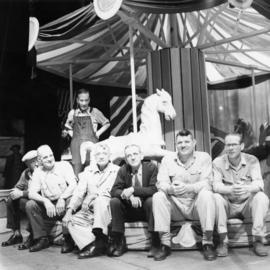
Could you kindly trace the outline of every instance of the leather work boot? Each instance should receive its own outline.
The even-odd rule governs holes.
[[[29,248],[29,252],[36,252],[49,247],[50,243],[49,244],[49,239],[46,237],[42,237],[38,239],[36,244],[32,246]]]
[[[221,242],[218,246],[216,250],[216,253],[217,257],[224,257],[228,256],[228,243],[224,242]]]
[[[154,256],[154,260],[156,261],[160,261],[166,259],[168,255],[169,256],[171,253],[171,248],[169,246],[165,245],[162,244],[160,248],[158,250]]]
[[[204,244],[202,248],[203,250],[203,254],[205,259],[209,261],[215,260],[216,258],[216,253],[214,249],[214,246],[211,244]]]
[[[22,250],[29,249],[34,243],[33,237],[31,233],[26,240],[26,241],[21,244],[18,246],[18,250]]]
[[[261,257],[268,256],[268,252],[267,249],[262,242],[258,241],[255,241],[253,244],[254,252],[256,255]]]
[[[4,247],[17,244],[22,242],[23,240],[22,235],[20,234],[16,234],[14,233],[7,241],[3,242],[2,243],[2,247]]]
[[[112,256],[117,257],[118,257],[122,256],[125,252],[127,252],[126,240],[124,235],[123,235],[119,238],[121,239],[116,239],[116,244],[115,249],[112,254]]]
[[[61,253],[69,253],[73,251],[74,247],[74,242],[72,238],[69,234],[65,235],[64,236],[64,241],[61,248]]]
[[[95,257],[100,256],[106,254],[106,247],[98,247],[93,243],[92,243],[89,245],[80,252],[78,256],[78,259],[82,259]]]
[[[151,241],[150,239],[151,243],[150,250],[148,252],[147,257],[150,258],[154,257],[156,253],[157,253],[160,248],[161,244],[159,236],[160,235],[156,232],[152,232],[151,235]]]

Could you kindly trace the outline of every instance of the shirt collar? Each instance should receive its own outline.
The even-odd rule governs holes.
[[[137,171],[137,175],[142,175],[142,163],[141,163]],[[128,167],[130,174],[132,174],[133,175],[131,166],[129,164]]]
[[[113,163],[109,162],[106,168],[102,171],[100,171],[100,170],[96,163],[94,163],[91,167],[91,165],[85,168],[86,171],[93,172],[94,174],[98,173],[102,173],[108,170],[111,170],[111,166],[112,164]]]
[[[174,157],[174,161],[180,166],[186,169],[187,169],[193,165],[197,157],[197,154],[195,150],[193,153],[192,160],[188,163],[187,167],[186,165],[182,163],[178,156],[178,154],[179,153],[175,152]]]
[[[240,158],[241,157],[239,165],[237,166],[238,168],[241,167],[246,166],[247,163],[246,160],[245,156],[244,156],[242,152],[241,154]],[[230,162],[228,158],[228,155],[225,155],[225,169],[228,170],[231,168],[229,167],[234,167]]]
[[[86,114],[84,113],[90,114],[91,112],[91,107],[87,107],[89,108],[84,112],[82,112],[80,108],[77,108],[77,114]]]

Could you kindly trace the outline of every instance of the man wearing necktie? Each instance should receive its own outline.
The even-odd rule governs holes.
[[[132,144],[125,147],[125,155],[126,163],[120,168],[115,182],[111,191],[112,198],[110,202],[112,221],[112,242],[109,247],[108,254],[110,256],[121,256],[126,250],[126,246],[124,234],[124,223],[127,221],[148,221],[148,230],[151,236],[151,247],[148,256],[152,256],[159,243],[158,235],[154,233],[154,229],[152,209],[152,195],[157,191],[156,186],[157,168],[152,162],[142,162],[143,156],[140,147],[134,144]]]

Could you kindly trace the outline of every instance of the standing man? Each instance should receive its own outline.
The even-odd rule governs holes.
[[[33,233],[33,237],[37,242],[30,248],[30,252],[34,252],[49,247],[49,241],[44,222],[45,218],[53,220],[62,220],[71,196],[76,186],[76,177],[70,164],[65,161],[55,162],[54,156],[51,148],[47,145],[42,145],[37,149],[39,166],[34,173],[29,189],[29,200],[26,204],[26,211]],[[73,243],[67,229],[63,225],[63,230],[64,242],[62,246],[61,252],[66,253],[73,249]]]
[[[26,164],[27,168],[22,173],[19,180],[15,186],[10,193],[7,202],[7,228],[12,229],[13,233],[10,238],[6,241],[1,243],[3,247],[13,245],[22,242],[22,236],[20,230],[21,212],[25,212],[25,207],[28,200],[28,187],[32,177],[33,172],[37,166],[37,150],[33,150],[28,152],[22,157],[22,161]],[[18,246],[19,251],[20,250],[29,248],[32,243],[32,234],[30,228],[30,235],[26,242]]]
[[[84,172],[79,174],[79,182],[70,202],[69,206],[63,221],[66,224],[73,239],[80,250],[78,258],[80,259],[98,256],[105,254],[107,249],[108,236],[108,226],[111,220],[110,208],[109,206],[111,197],[110,192],[116,178],[119,167],[110,162],[110,152],[109,147],[105,144],[99,144],[95,149],[94,155],[96,162],[85,168]],[[77,210],[80,205],[82,209],[72,216],[72,214]]]
[[[266,249],[263,244],[265,219],[269,204],[269,199],[263,191],[264,186],[258,159],[251,155],[240,152],[244,149],[244,145],[241,141],[241,134],[230,134],[225,137],[225,147],[226,153],[222,156],[215,159],[213,163],[214,178],[213,181],[213,187],[215,194],[217,217],[217,225],[220,238],[220,243],[217,249],[217,255],[222,257],[227,256],[228,252],[227,219],[236,217],[245,218],[251,217],[253,222],[252,230],[254,250],[255,254],[259,256],[267,256],[268,254]]]
[[[158,239],[157,234],[154,233],[154,227],[152,209],[152,196],[157,190],[155,184],[156,184],[157,168],[152,162],[142,162],[143,156],[140,147],[137,145],[133,144],[126,146],[124,151],[126,162],[120,169],[111,192],[112,198],[110,203],[112,219],[111,227],[112,239],[108,251],[108,256],[121,256],[126,250],[126,243],[124,233],[124,223],[127,221],[148,221],[148,230],[151,235],[151,248],[148,256],[153,256],[154,249],[158,246]]]
[[[212,167],[211,157],[207,153],[203,152],[195,151],[196,141],[193,137],[192,133],[188,130],[182,130],[176,136],[176,144],[177,152],[164,157],[161,164],[157,178],[157,182],[158,192],[153,197],[153,210],[155,225],[155,231],[159,232],[161,240],[161,247],[159,251],[154,257],[155,260],[164,260],[170,253],[171,240],[170,237],[170,227],[171,221],[195,220],[199,220],[202,228],[203,234],[202,245],[203,243],[203,253],[206,260],[214,260],[216,256],[213,245],[213,231],[215,219],[215,204],[213,194],[211,191]]]
[[[89,107],[90,101],[90,94],[88,90],[84,89],[79,89],[76,100],[78,108],[69,112],[65,126],[68,130],[68,133],[72,136],[71,146],[72,162],[74,171],[77,176],[82,171],[82,167],[80,153],[80,149],[81,143],[86,141],[90,141],[94,143],[98,142],[99,138],[110,126],[109,120],[97,109]],[[98,125],[102,126],[98,130]]]

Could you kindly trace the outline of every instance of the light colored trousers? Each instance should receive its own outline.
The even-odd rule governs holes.
[[[227,234],[227,222],[228,218],[236,218],[240,216],[243,218],[252,218],[253,225],[252,230],[252,235],[261,239],[264,237],[265,231],[264,232],[265,219],[268,209],[269,204],[269,200],[267,196],[264,192],[259,192],[251,196],[243,202],[239,203],[234,203],[230,202],[227,198],[218,193],[214,193],[214,195],[216,206],[217,228],[219,234]],[[228,241],[226,236],[224,241]]]
[[[95,199],[92,205],[92,209],[86,212],[81,210],[75,214],[72,218],[72,222],[69,222],[68,229],[73,239],[77,245],[80,250],[95,240],[95,236],[92,232],[92,229],[97,228],[102,229],[104,235],[108,235],[108,226],[111,221],[110,204],[110,198],[101,196]]]
[[[154,225],[155,231],[159,232],[161,237],[161,241],[163,244],[170,245],[168,241],[168,237],[170,232],[171,221],[197,220],[199,220],[202,228],[203,234],[203,244],[212,243],[212,234],[214,226],[215,220],[215,204],[214,197],[212,192],[207,190],[201,190],[197,195],[190,205],[187,205],[182,201],[174,196],[170,196],[161,191],[158,192],[153,195],[153,205]]]

